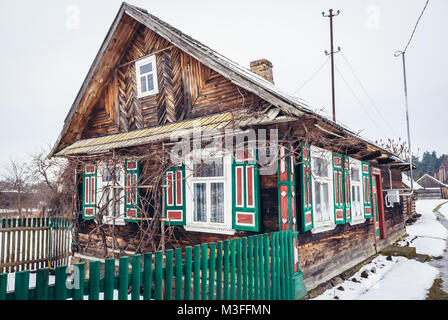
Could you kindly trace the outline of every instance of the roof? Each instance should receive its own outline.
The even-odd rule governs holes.
[[[208,67],[214,70],[235,84],[255,94],[264,100],[283,111],[288,116],[299,118],[305,115],[317,119],[346,137],[351,137],[364,143],[372,149],[384,156],[391,162],[402,162],[398,156],[374,143],[363,138],[349,129],[311,110],[307,104],[302,100],[284,93],[281,89],[263,78],[218,53],[144,10],[128,4],[123,3],[115,19],[85,80],[65,121],[63,129],[55,145],[50,153],[50,157],[60,152],[66,146],[62,143],[63,137],[67,134],[80,106],[83,96],[89,92],[88,87],[99,80],[94,77],[99,72],[100,62],[106,54],[109,47],[114,45],[113,36],[117,31],[120,22],[125,16],[129,16],[147,27]]]
[[[448,187],[448,186],[437,179],[433,177],[428,174],[424,174],[421,178],[417,180],[417,184],[418,182],[423,188],[438,187]]]
[[[103,137],[89,139],[78,141],[58,153],[57,156],[63,156],[87,154],[100,153],[109,151],[113,149],[124,148],[132,146],[138,146],[165,140],[169,140],[173,133],[185,135],[191,134],[198,129],[204,130],[217,129],[221,129],[276,123],[284,121],[291,121],[289,117],[279,115],[281,110],[276,109],[272,109],[264,114],[256,116],[242,112],[227,112],[210,116],[169,124],[137,130],[130,132],[115,134]]]
[[[411,186],[411,180],[409,176],[406,173],[402,172],[402,182],[406,187],[410,188]],[[413,187],[414,185],[414,189],[421,189],[424,188],[420,185],[415,181],[414,180]]]

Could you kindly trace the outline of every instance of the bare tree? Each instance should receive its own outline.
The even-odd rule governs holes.
[[[17,193],[16,204],[17,209],[20,215],[22,214],[22,197],[28,185],[28,179],[30,175],[29,165],[26,161],[13,159],[10,159],[8,163],[3,165],[4,172],[2,175],[4,179],[15,192]]]

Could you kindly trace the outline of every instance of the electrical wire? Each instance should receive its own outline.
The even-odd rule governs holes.
[[[304,87],[317,76],[326,65],[328,63],[329,59],[327,56],[324,61],[320,66],[313,74],[313,75],[304,82],[297,90],[293,92],[293,96],[300,92],[303,87]]]
[[[335,64],[335,68],[338,73],[343,81],[349,89],[354,97],[357,101],[361,108],[363,110],[370,120],[384,136],[386,136],[381,128],[378,124],[373,118],[364,106],[360,99],[359,98],[356,94],[354,90],[350,85],[345,78],[342,73],[336,65]]]
[[[413,38],[419,23],[429,3],[429,0],[427,0],[423,9],[414,27],[413,31],[409,40],[404,50],[403,49],[403,53],[405,53]]]
[[[396,137],[399,137],[383,115],[381,111],[375,103],[367,91],[365,87],[351,65],[348,60],[345,56],[341,50],[340,52],[345,62],[358,82],[360,86],[363,90],[365,94],[368,98],[382,120],[388,128],[392,134]]]

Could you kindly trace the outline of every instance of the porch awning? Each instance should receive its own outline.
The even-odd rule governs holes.
[[[123,148],[142,145],[170,139],[171,135],[176,132],[182,132],[185,134],[190,134],[195,130],[220,129],[235,128],[294,120],[292,117],[280,115],[280,109],[273,108],[262,114],[249,114],[245,112],[228,112],[164,125],[101,137],[77,141],[55,155],[60,157],[77,155],[103,153],[115,149]]]

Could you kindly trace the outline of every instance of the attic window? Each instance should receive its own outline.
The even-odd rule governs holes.
[[[154,55],[143,59],[136,62],[136,79],[137,83],[138,97],[141,98],[146,97],[151,95],[155,95],[159,92],[158,89],[157,73],[156,60],[156,56]]]

